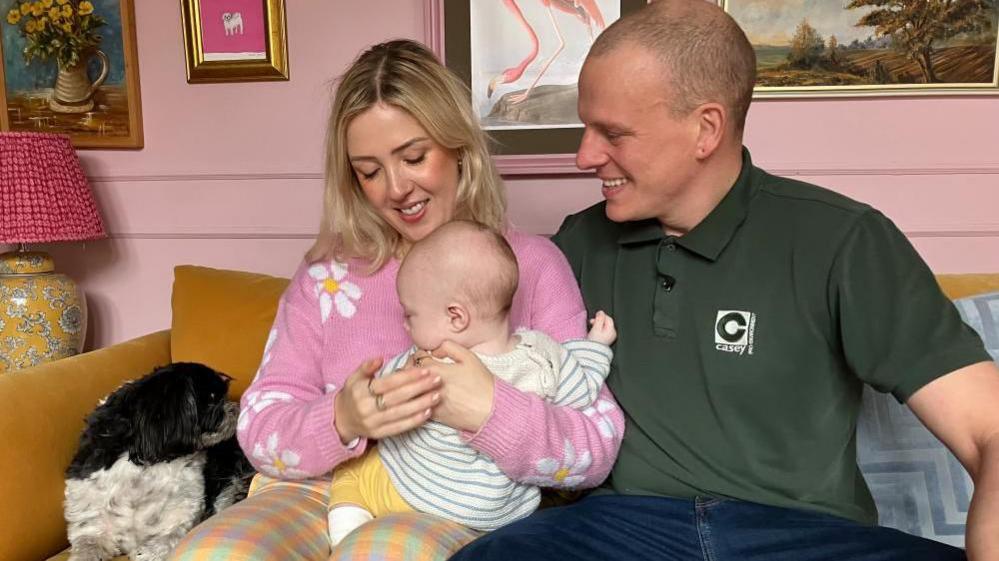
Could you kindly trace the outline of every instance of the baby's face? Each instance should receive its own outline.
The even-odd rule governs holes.
[[[430,350],[437,348],[450,335],[446,303],[442,303],[440,298],[435,292],[435,287],[421,286],[413,286],[413,283],[401,283],[398,292],[405,316],[404,324],[413,342],[418,348]]]

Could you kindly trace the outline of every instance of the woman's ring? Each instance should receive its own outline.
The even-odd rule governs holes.
[[[368,385],[367,385],[369,393],[372,397],[376,397],[378,394],[375,393],[371,386],[371,385],[374,380],[374,378],[370,378],[372,379],[369,379]]]
[[[376,396],[375,401],[376,408],[380,411],[384,411],[385,409],[384,396],[380,394]]]

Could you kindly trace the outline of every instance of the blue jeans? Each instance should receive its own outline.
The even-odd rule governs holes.
[[[599,495],[588,497],[572,505],[541,510],[529,517],[479,538],[451,557],[451,561],[528,560],[559,560],[563,559],[598,560],[717,561],[931,561],[966,560],[965,552],[961,549],[887,528],[863,525],[846,519],[818,513],[774,507],[729,499],[701,498],[687,500],[637,496]]]

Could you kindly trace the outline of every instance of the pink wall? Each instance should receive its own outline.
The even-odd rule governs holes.
[[[292,0],[287,7],[291,81],[287,82],[187,85],[178,2],[135,2],[146,147],[140,151],[80,151],[111,234],[108,241],[50,246],[59,269],[79,280],[88,293],[92,317],[88,348],[102,346],[170,326],[169,300],[173,265],[188,263],[290,275],[317,228],[321,187],[322,139],[331,79],[365,46],[392,37],[423,38],[423,0],[370,0],[363,2]],[[821,184],[873,204],[895,219],[935,270],[942,272],[999,271],[999,127],[999,97],[959,98],[936,97],[917,99],[861,99],[838,101],[759,101],[751,110],[747,142],[759,166]],[[512,220],[520,227],[538,233],[552,233],[565,214],[599,200],[598,182],[586,177],[536,178],[513,178],[508,182]]]

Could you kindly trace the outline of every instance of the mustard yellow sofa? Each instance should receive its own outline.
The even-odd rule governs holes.
[[[172,299],[173,316],[170,329],[44,365],[0,375],[0,533],[0,561],[32,561],[67,558],[67,543],[62,507],[65,469],[75,452],[83,420],[101,398],[126,381],[139,377],[160,365],[173,361],[201,361],[234,377],[230,397],[238,399],[256,371],[279,298],[288,280],[263,275],[190,266],[176,267]],[[999,273],[938,276],[944,291],[952,298],[999,290]]]
[[[230,386],[230,398],[238,399],[256,372],[280,296],[289,280],[264,275],[181,265],[175,269],[171,328],[98,350],[0,376],[0,531],[0,561],[35,561],[68,558],[65,524],[62,512],[64,486],[63,473],[75,453],[84,418],[102,398],[124,382],[144,375],[155,367],[174,361],[193,361],[206,363],[234,378]]]

